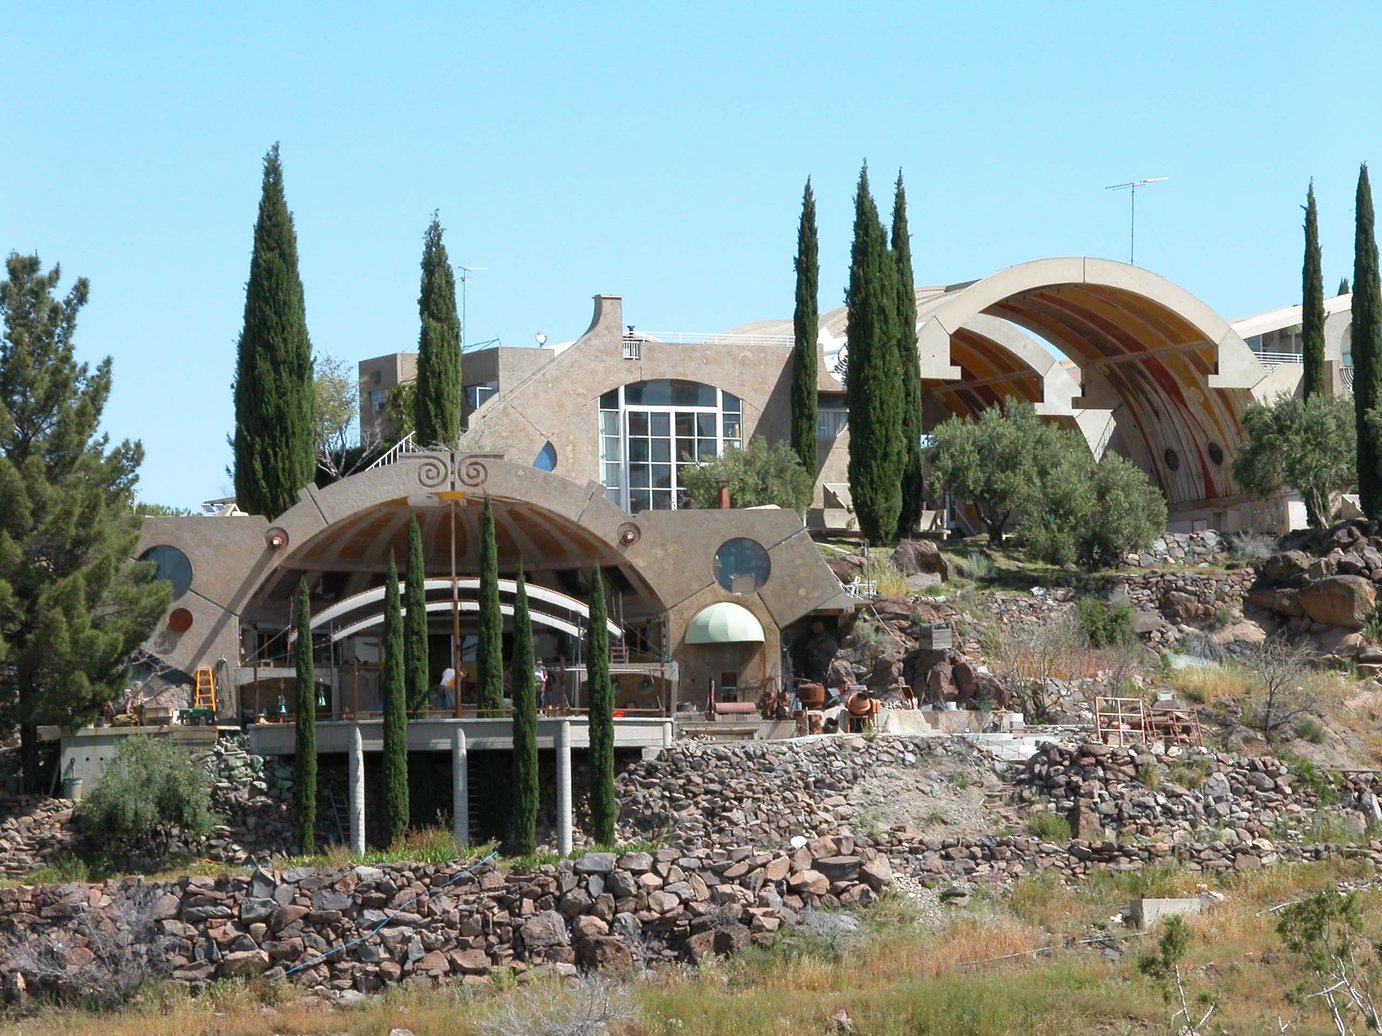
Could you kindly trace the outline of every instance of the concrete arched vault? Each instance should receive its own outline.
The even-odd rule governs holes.
[[[923,383],[929,389],[973,384],[975,397],[964,405],[991,405],[1005,390],[1038,403],[1048,416],[1075,416],[1084,410],[1110,412],[1125,450],[1153,474],[1173,511],[1210,507],[1237,497],[1229,463],[1241,439],[1239,415],[1252,399],[1251,389],[1266,373],[1239,336],[1205,304],[1171,282],[1139,268],[1106,260],[1069,258],[1023,264],[927,298],[919,306],[918,351]],[[1079,369],[1079,392],[1061,399],[1068,386],[1050,373],[1061,365],[1023,335],[1019,339],[998,330],[1003,322],[1026,329],[1061,350]]]

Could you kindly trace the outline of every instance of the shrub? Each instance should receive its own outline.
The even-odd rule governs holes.
[[[1382,643],[1382,608],[1375,607],[1369,614],[1362,632],[1366,639],[1374,644]]]
[[[1277,542],[1275,537],[1265,533],[1247,531],[1239,533],[1230,540],[1229,555],[1232,559],[1245,561],[1265,559],[1277,552]]]
[[[1126,605],[1112,606],[1093,598],[1084,598],[1076,604],[1076,618],[1093,648],[1099,648],[1128,643],[1135,639],[1132,621],[1132,609]]]
[[[997,567],[993,559],[977,551],[971,551],[954,557],[953,566],[957,574],[977,582],[992,579],[996,575]]]
[[[1326,731],[1323,725],[1313,717],[1304,717],[1297,723],[1295,732],[1297,737],[1316,745],[1323,744],[1326,738]]]
[[[1321,771],[1306,759],[1297,757],[1288,761],[1289,769],[1296,785],[1315,794],[1321,807],[1335,805],[1339,799],[1337,783],[1337,774],[1328,770]]]
[[[1233,618],[1233,613],[1227,606],[1219,605],[1215,610],[1210,623],[1211,628],[1216,630],[1225,628],[1232,624]]]
[[[1077,432],[1061,431],[1064,446],[1055,452],[1038,474],[1038,482],[1018,529],[1029,555],[1051,564],[1078,564],[1090,571],[1117,565],[1126,554],[1148,547],[1165,529],[1167,512],[1164,500],[1143,471],[1129,461],[1109,451],[1096,463]]]
[[[1333,511],[1333,497],[1356,486],[1356,421],[1352,401],[1315,396],[1307,400],[1280,394],[1271,402],[1250,404],[1241,416],[1245,439],[1232,464],[1234,476],[1245,491],[1264,499],[1287,487],[1299,492],[1305,504],[1310,527],[1325,528]]]
[[[721,457],[697,466],[684,468],[678,476],[682,486],[700,508],[714,508],[721,481],[727,485],[732,507],[739,508],[772,505],[792,509],[803,515],[810,504],[814,488],[814,473],[806,470],[787,442],[781,441],[770,448],[765,438],[756,437],[743,449],[727,448]]]
[[[166,856],[176,834],[189,841],[210,835],[217,820],[211,809],[203,771],[191,754],[165,737],[132,736],[124,739],[89,797],[80,804],[75,815],[84,833],[118,855],[146,854],[151,848],[160,856]]]
[[[1072,834],[1070,824],[1065,818],[1050,812],[1036,813],[1028,819],[1027,824],[1028,829],[1031,834],[1044,840],[1053,842],[1070,841]]]
[[[1149,790],[1156,790],[1159,785],[1160,777],[1158,765],[1153,758],[1145,758],[1138,765],[1136,771],[1136,780]]]

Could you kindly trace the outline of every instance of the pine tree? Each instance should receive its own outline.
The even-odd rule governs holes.
[[[88,299],[89,283],[79,278],[64,299],[53,296],[61,276],[58,266],[43,274],[39,257],[9,254],[0,286],[0,559],[0,725],[20,725],[22,774],[27,790],[40,791],[38,724],[68,724],[87,717],[125,685],[130,655],[155,628],[169,603],[169,583],[154,579],[153,564],[131,564],[141,521],[134,510],[134,489],[143,446],[126,440],[112,446],[99,427],[111,385],[111,361],[107,356],[93,369],[75,359],[73,340],[78,312]]]
[[[235,404],[234,475],[237,504],[248,513],[273,517],[297,503],[299,490],[312,482],[315,470],[313,369],[293,221],[286,204],[278,145],[274,145],[265,157],[262,188],[233,387]]]
[[[525,580],[520,566],[513,615],[513,646],[511,660],[513,712],[512,720],[513,776],[511,819],[512,825],[512,848],[516,855],[532,855],[536,850],[536,830],[539,801],[537,729],[537,695],[534,650]]]
[[[443,232],[435,213],[425,235],[419,308],[421,321],[417,375],[417,390],[414,397],[415,440],[421,445],[455,447],[459,440],[462,414],[461,329],[457,312],[454,274],[442,240]]]
[[[597,565],[592,569],[588,641],[587,645],[589,768],[589,797],[594,839],[600,845],[611,845],[615,842],[617,806],[614,785],[614,742],[613,713],[614,695],[609,668],[609,635],[606,627],[607,615],[603,578],[600,569]]]
[[[395,560],[391,552],[385,577],[384,652],[381,693],[383,716],[383,748],[381,766],[384,790],[382,804],[384,838],[386,845],[393,845],[405,836],[409,825],[409,786],[405,673],[406,667],[402,611]]]
[[[889,543],[896,531],[902,503],[901,484],[904,458],[902,418],[903,392],[897,345],[896,265],[888,252],[887,237],[870,193],[866,163],[859,177],[850,275],[847,295],[849,370],[847,385],[850,429],[848,477],[854,510],[861,532],[873,543]]]
[[[902,390],[902,424],[903,446],[902,496],[898,524],[898,537],[910,536],[920,519],[924,480],[921,440],[923,429],[921,383],[916,341],[917,310],[903,178],[900,170],[896,182],[892,226],[891,249],[897,272],[896,306],[897,338]]]
[[[1324,329],[1325,319],[1321,251],[1318,238],[1318,218],[1312,180],[1308,188],[1304,229],[1305,247],[1302,276],[1303,396],[1307,397],[1325,394],[1325,344]]]
[[[428,652],[428,626],[425,591],[425,564],[422,539],[416,515],[411,514],[407,539],[407,568],[404,597],[405,613],[405,674],[408,711],[412,714],[419,714],[427,708],[429,691]]]
[[[791,445],[805,469],[814,476],[818,466],[817,448],[818,432],[818,291],[819,265],[815,205],[809,177],[804,190],[795,262],[796,286],[794,317],[794,344],[791,379]]]
[[[296,813],[300,853],[309,854],[315,851],[316,798],[317,788],[316,702],[311,625],[311,605],[307,580],[303,577],[299,586],[297,609],[297,638],[295,646],[296,681],[294,784]]]
[[[1355,253],[1352,301],[1352,351],[1354,366],[1354,401],[1356,418],[1359,492],[1362,509],[1369,518],[1382,517],[1382,452],[1368,417],[1380,399],[1379,382],[1382,378],[1382,315],[1379,285],[1378,249],[1375,235],[1373,202],[1366,164],[1362,164],[1359,176],[1356,199]]]
[[[503,711],[503,667],[502,644],[503,622],[498,584],[499,575],[495,523],[490,499],[487,493],[484,500],[479,597],[477,663],[477,707],[479,716],[497,716]]]

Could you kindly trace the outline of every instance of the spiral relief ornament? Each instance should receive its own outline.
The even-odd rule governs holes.
[[[422,458],[417,470],[417,479],[424,488],[435,489],[444,485],[450,477],[450,466],[446,458],[435,455],[429,455]]]
[[[470,487],[477,487],[481,485],[487,480],[488,472],[484,463],[476,457],[467,457],[458,462],[457,473],[458,481],[463,485]]]

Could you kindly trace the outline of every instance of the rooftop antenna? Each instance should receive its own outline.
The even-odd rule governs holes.
[[[487,268],[469,266],[459,263],[456,268],[459,272],[459,278],[461,282],[462,305],[461,320],[461,350],[465,352],[465,337],[468,326],[466,316],[467,283],[475,272],[484,272]]]
[[[1135,199],[1136,189],[1140,186],[1167,181],[1169,177],[1156,177],[1107,186],[1106,190],[1128,190],[1130,195],[1130,265],[1134,265],[1135,247]]]

